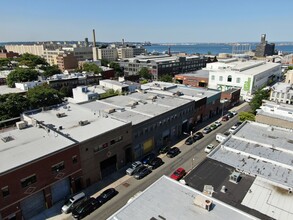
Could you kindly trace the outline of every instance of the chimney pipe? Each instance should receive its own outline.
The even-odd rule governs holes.
[[[95,29],[93,29],[93,47],[96,47],[96,40],[95,33]]]

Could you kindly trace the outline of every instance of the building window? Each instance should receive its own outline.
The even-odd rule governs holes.
[[[212,75],[211,78],[211,80],[215,80],[215,75]]]
[[[223,76],[219,76],[219,81],[223,81]]]
[[[2,193],[2,195],[4,198],[8,196],[10,194],[8,186],[6,186],[1,189]]]
[[[104,144],[99,145],[98,150],[102,150],[108,147],[108,143],[104,143]]]
[[[123,140],[123,136],[119,136],[114,139],[110,141],[110,145],[112,145]]]
[[[227,82],[232,82],[232,76],[230,74],[227,78]]]
[[[35,174],[32,175],[21,180],[21,184],[22,188],[24,188],[32,184],[37,182],[37,179]]]
[[[55,174],[59,172],[60,171],[65,169],[64,161],[61,162],[52,166],[51,169],[52,173]]]
[[[236,77],[236,83],[240,83],[241,81],[239,76],[237,79]]]
[[[72,163],[75,164],[78,162],[77,156],[75,154],[72,158]]]

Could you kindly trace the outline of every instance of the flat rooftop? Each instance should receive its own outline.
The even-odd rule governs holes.
[[[153,100],[154,95],[150,93],[140,93],[136,92],[128,95],[122,96],[116,96],[105,99],[87,103],[81,105],[91,111],[100,112],[98,111],[104,112],[110,109],[114,109],[116,110],[108,115],[124,121],[131,122],[135,125],[161,114],[165,113],[185,104],[189,103],[192,101],[178,98],[179,97],[174,97],[159,95]]]
[[[193,71],[188,73],[182,74],[177,74],[177,78],[178,76],[182,77],[186,76],[191,77],[198,77],[205,78],[209,78],[209,71],[207,70],[196,70],[198,71]]]
[[[236,219],[240,220],[249,219],[258,219],[254,217],[214,198],[209,197],[198,191],[171,179],[163,175],[162,177],[145,190],[142,193],[107,219],[111,220],[148,219],[154,220],[158,219],[177,220],[182,219],[187,220],[202,219],[200,220],[231,219]],[[212,200],[213,204],[211,212],[194,204],[194,200],[197,195],[207,200]]]
[[[67,138],[52,131],[48,132],[42,128],[32,127],[28,127],[21,130],[16,129],[14,130],[10,130],[6,132],[0,133],[0,173],[3,173],[12,169],[30,162],[54,152],[67,147],[73,145],[75,142]],[[10,141],[4,142],[3,139],[8,138],[6,137],[10,137]]]
[[[275,84],[271,87],[273,91],[280,92],[293,92],[292,84],[288,83],[279,82]]]
[[[65,104],[67,105],[62,105],[51,110],[46,111],[42,111],[38,113],[29,116],[53,128],[58,130],[64,134],[77,141],[81,142],[91,138],[107,132],[124,125],[127,123],[114,119],[110,117],[105,113],[92,110],[81,106],[76,104]],[[66,115],[63,117],[57,117],[57,113]],[[82,120],[86,125],[81,126],[80,123]]]
[[[27,92],[20,89],[16,88],[11,88],[6,85],[1,85],[0,88],[0,95],[8,94],[13,93],[25,93]]]
[[[247,173],[267,179],[276,184],[285,188],[293,188],[293,143],[292,130],[272,126],[254,122],[249,122],[247,121],[238,131],[224,142],[210,154],[207,156],[213,159],[233,167],[237,169],[241,172]]]
[[[174,93],[181,92],[180,98],[192,100],[196,100],[196,101],[206,97],[209,98],[217,94],[221,94],[221,91],[204,88],[200,88],[190,87],[178,84],[162,82],[155,81],[150,83],[144,84],[141,87],[142,89],[148,91],[146,92],[161,94],[172,96],[173,96]]]

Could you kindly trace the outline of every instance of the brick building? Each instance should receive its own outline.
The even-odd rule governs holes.
[[[203,70],[200,70],[196,71],[184,74],[179,74],[175,75],[175,80],[181,84],[183,84],[187,86],[197,87],[201,87],[203,88],[208,87],[209,75],[209,71]]]
[[[67,54],[62,54],[58,55],[56,59],[57,59],[57,64],[60,70],[64,71],[65,70],[73,70],[77,68],[78,66],[78,61],[77,59],[73,54],[69,53]]]

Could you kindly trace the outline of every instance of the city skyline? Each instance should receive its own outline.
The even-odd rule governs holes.
[[[60,1],[52,0],[49,4],[45,2],[36,2],[32,0],[24,1],[6,1],[1,4],[3,8],[2,16],[10,19],[0,21],[1,29],[0,42],[39,41],[83,40],[87,37],[92,42],[92,29],[96,29],[96,40],[102,42],[116,42],[124,39],[128,42],[141,42],[148,41],[156,43],[178,43],[182,42],[201,43],[258,42],[261,34],[266,33],[268,42],[289,42],[293,40],[293,31],[287,27],[290,20],[290,10],[293,2],[288,0],[281,0],[277,4],[271,0],[264,3],[250,0],[235,4],[235,1],[229,0],[219,3],[219,1],[213,0],[207,2],[185,1],[184,4],[174,0],[157,2],[153,0],[147,2],[130,0],[126,3],[114,0],[105,2],[88,0],[84,1],[71,0]]]

